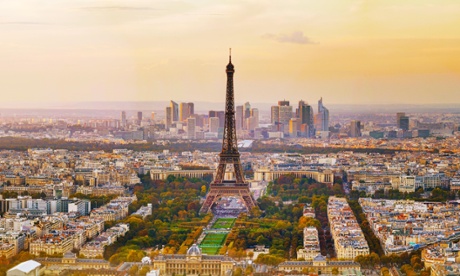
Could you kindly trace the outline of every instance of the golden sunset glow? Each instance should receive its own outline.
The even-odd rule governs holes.
[[[44,0],[40,1],[0,1],[0,73],[0,88],[6,104],[14,104],[21,102],[120,101],[192,100],[201,101],[223,101],[225,78],[224,70],[228,48],[232,46],[235,69],[235,91],[238,101],[273,102],[281,97],[286,99],[316,101],[322,96],[330,103],[411,103],[418,104],[441,103],[460,103],[460,2],[416,0],[402,1],[388,0],[362,1],[175,1],[119,0],[115,1]]]

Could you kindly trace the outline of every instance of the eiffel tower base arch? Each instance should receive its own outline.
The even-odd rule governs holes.
[[[200,209],[200,213],[207,213],[211,211],[211,208],[220,198],[225,197],[235,196],[240,198],[248,211],[249,213],[256,205],[256,204],[248,188],[247,184],[239,184],[242,186],[237,186],[233,183],[232,186],[224,186],[212,187],[219,184],[211,184],[211,188],[206,197],[205,201]]]

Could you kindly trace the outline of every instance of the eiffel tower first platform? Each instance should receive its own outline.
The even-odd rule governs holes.
[[[256,204],[250,192],[248,183],[244,182],[243,172],[240,160],[240,155],[238,150],[235,123],[235,117],[234,94],[233,84],[234,66],[231,61],[231,53],[230,51],[229,62],[226,68],[227,80],[225,115],[225,120],[223,137],[222,150],[219,155],[220,159],[214,181],[210,185],[210,189],[201,208],[200,213],[208,213],[215,202],[222,197],[235,196],[241,198],[247,210],[250,211]],[[225,180],[224,178],[227,166],[228,165],[233,166],[234,180]]]

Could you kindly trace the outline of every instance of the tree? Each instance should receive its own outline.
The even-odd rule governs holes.
[[[255,206],[251,209],[251,216],[257,218],[261,216],[262,214],[261,209],[260,211],[259,207]]]
[[[176,177],[173,175],[168,175],[167,180],[166,178],[167,183],[170,183],[176,180]]]
[[[139,267],[136,265],[134,265],[130,267],[128,271],[128,274],[131,276],[135,276],[137,274]]]
[[[411,272],[413,272],[413,269],[411,265],[407,264],[403,265],[401,268],[401,272],[405,273],[407,275]]]
[[[236,276],[242,276],[243,272],[242,273],[242,269],[241,267],[237,267],[234,272],[233,275]]]
[[[305,217],[303,216],[299,218],[298,228],[301,229],[305,228],[306,227],[315,227],[319,230],[321,227],[321,223],[317,219],[309,217]]]
[[[374,252],[372,252],[369,256],[369,262],[371,266],[375,268],[376,265],[380,264],[380,257]]]
[[[201,190],[200,194],[201,196],[205,196],[206,194],[206,190],[207,190],[205,185],[203,185],[201,186]]]
[[[254,269],[253,269],[252,265],[250,265],[246,267],[245,271],[245,275],[250,275],[252,274]]]
[[[139,275],[142,276],[144,276],[151,270],[149,266],[143,266],[139,271]]]
[[[383,267],[381,270],[381,275],[384,276],[390,276],[389,269],[387,267]]]

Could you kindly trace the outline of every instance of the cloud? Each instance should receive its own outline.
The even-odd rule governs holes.
[[[85,7],[83,8],[84,10],[93,11],[103,10],[108,11],[156,11],[161,9],[151,8],[153,7],[134,6],[93,6],[91,7]]]
[[[306,44],[317,44],[319,43],[313,41],[308,37],[303,34],[304,33],[300,31],[296,31],[289,34],[272,34],[268,33],[262,36],[263,38],[272,40],[283,43]]]
[[[48,23],[43,22],[25,21],[5,21],[1,22],[0,20],[0,25],[51,25]]]

